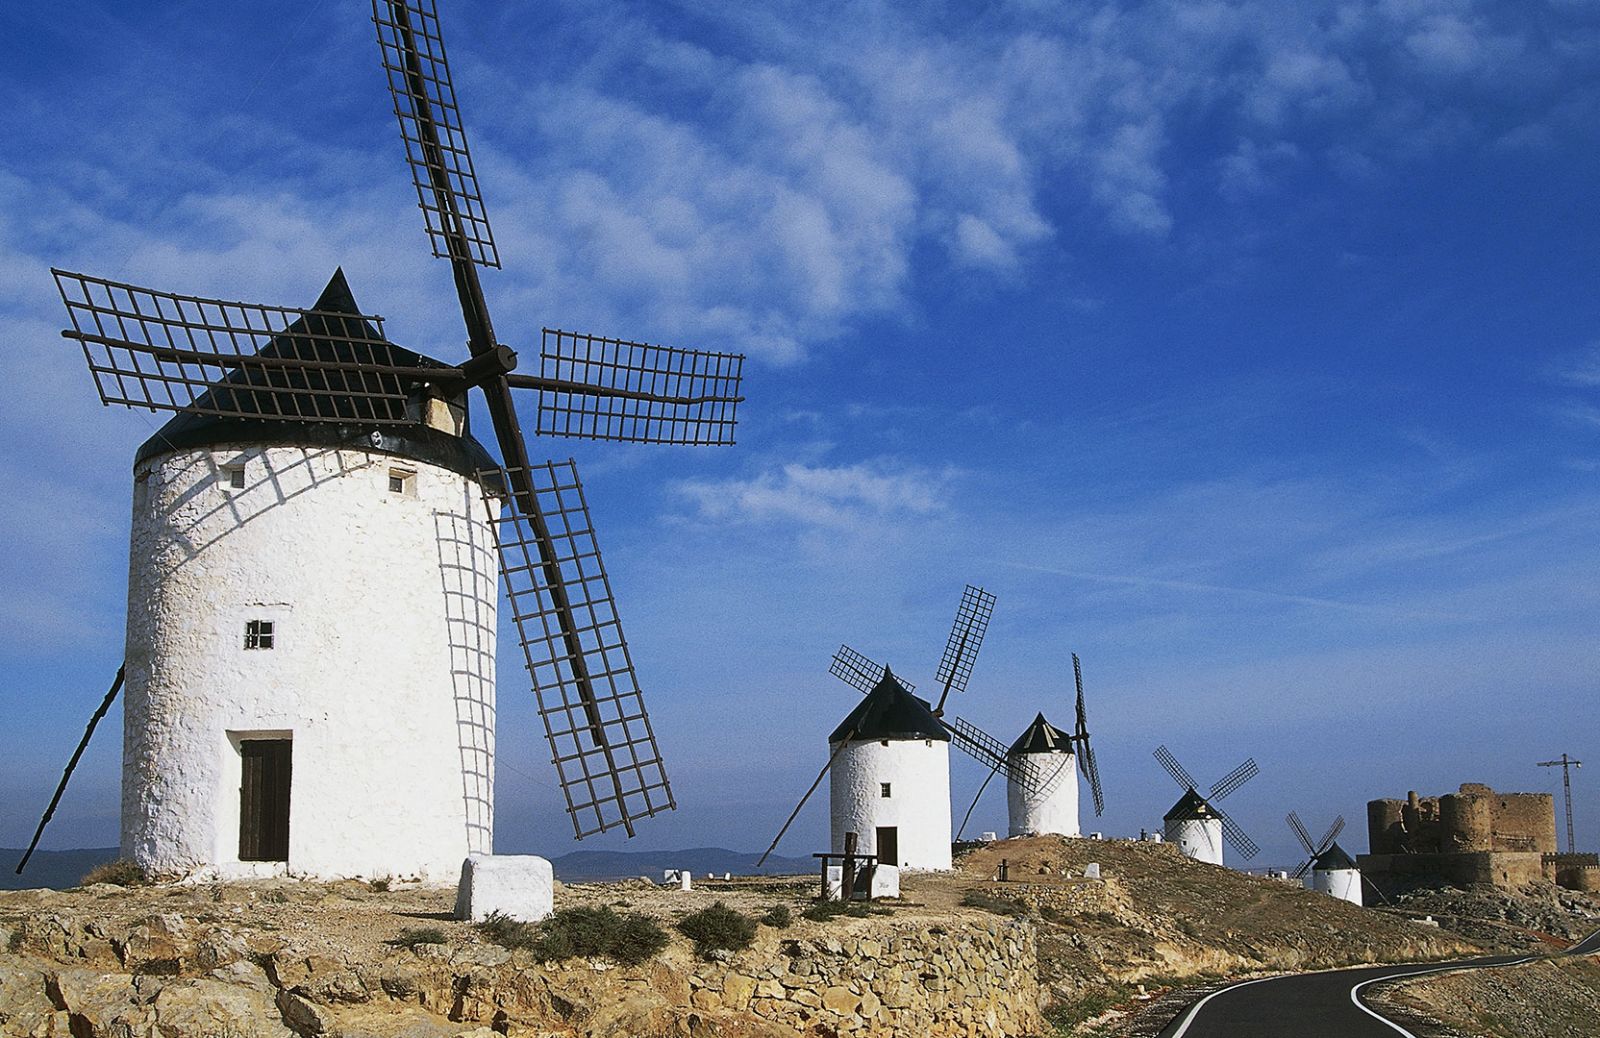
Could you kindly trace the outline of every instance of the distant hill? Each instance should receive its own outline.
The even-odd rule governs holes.
[[[648,876],[659,881],[665,869],[687,869],[696,875],[732,873],[736,875],[775,875],[808,874],[816,867],[813,859],[771,856],[759,871],[754,866],[760,854],[716,848],[697,848],[685,850],[642,851],[576,851],[551,859],[557,878],[577,882],[621,879]],[[43,887],[62,889],[73,887],[91,868],[119,857],[118,848],[102,848],[36,852],[21,877],[13,871],[24,850],[0,848],[0,890],[25,889]]]
[[[78,849],[59,851],[35,851],[23,875],[16,875],[15,868],[24,853],[24,849],[0,848],[0,890],[10,890],[40,888],[63,889],[76,886],[82,877],[96,866],[117,859],[120,853],[118,847],[106,848]]]

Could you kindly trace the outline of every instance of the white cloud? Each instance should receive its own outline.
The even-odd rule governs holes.
[[[925,519],[944,513],[955,473],[878,461],[839,466],[787,464],[746,479],[715,481],[687,480],[673,485],[673,492],[693,505],[700,519],[721,522],[760,523],[788,523],[846,531],[885,521]]]

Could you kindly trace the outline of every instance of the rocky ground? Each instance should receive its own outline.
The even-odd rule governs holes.
[[[1377,1004],[1403,1022],[1420,1038],[1593,1038],[1600,1030],[1600,964],[1593,956],[1573,959],[1543,959],[1520,966],[1427,977],[1387,986],[1376,995]]]
[[[673,940],[655,960],[629,968],[582,960],[537,964],[451,919],[452,890],[270,881],[227,884],[0,893],[0,1034],[82,1038],[304,1036],[447,1038],[461,1033],[560,1034],[764,1035],[798,1033],[772,1019],[833,1021],[804,1033],[878,1032],[899,1016],[909,1020],[935,991],[981,999],[998,961],[1025,950],[1031,976],[1006,982],[1012,1003],[970,1021],[972,1033],[1000,1033],[998,1019],[1034,1021],[1025,1030],[1062,1034],[1135,1034],[1164,1012],[1137,1014],[1164,996],[1175,1010],[1183,991],[1226,978],[1377,962],[1437,959],[1533,946],[1554,947],[1591,929],[1600,902],[1550,889],[1521,895],[1421,891],[1384,910],[1361,909],[1282,881],[1250,876],[1184,859],[1168,844],[1035,837],[976,847],[961,856],[955,873],[905,877],[902,899],[869,919],[799,919],[815,895],[814,879],[698,881],[689,893],[643,881],[561,886],[556,906],[606,906],[659,919]],[[781,906],[795,918],[786,929],[764,926],[744,958],[707,966],[671,924],[716,899],[754,918]],[[884,976],[901,976],[901,1006],[881,1005]],[[424,927],[439,930],[436,939],[405,948],[403,938]],[[837,971],[871,957],[861,985]],[[918,969],[917,954],[940,960],[936,968]]]

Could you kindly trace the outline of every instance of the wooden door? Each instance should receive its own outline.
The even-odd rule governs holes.
[[[879,864],[898,866],[897,827],[877,827],[876,832],[877,859]]]
[[[287,739],[241,740],[240,747],[242,771],[240,813],[239,857],[241,861],[263,861],[286,862],[288,857],[292,741]]]

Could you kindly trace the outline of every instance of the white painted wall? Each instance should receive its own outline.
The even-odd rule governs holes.
[[[1348,901],[1359,906],[1364,904],[1359,869],[1318,870],[1313,869],[1309,876],[1305,881],[1305,886],[1309,889],[1325,893]]]
[[[840,751],[830,771],[831,840],[833,852],[843,853],[845,832],[858,833],[857,851],[876,855],[876,828],[897,827],[899,868],[914,870],[948,870],[952,868],[948,741],[936,740],[853,741]],[[880,796],[882,782],[890,782],[891,796]]]
[[[239,739],[287,734],[293,739],[289,874],[322,877],[414,877],[453,884],[467,855],[492,850],[495,616],[498,578],[493,536],[476,483],[448,470],[376,452],[292,447],[193,450],[151,458],[135,471],[127,635],[122,823],[123,854],[152,869],[241,876],[284,871],[282,866],[238,862]],[[245,626],[250,618],[275,621],[275,649],[245,650]],[[391,468],[414,471],[409,494],[387,489]],[[246,488],[228,489],[227,467],[245,465]]]
[[[1056,785],[1045,795],[1030,791],[1013,779],[1008,768],[1007,797],[1010,837],[1038,834],[1080,835],[1078,774],[1075,765],[1075,755],[1071,753],[1049,752],[1013,756],[1030,760],[1044,780],[1046,787],[1053,778]]]
[[[1166,841],[1178,844],[1181,852],[1187,857],[1221,866],[1223,862],[1223,840],[1221,820],[1216,818],[1175,820],[1167,823],[1164,831]]]

